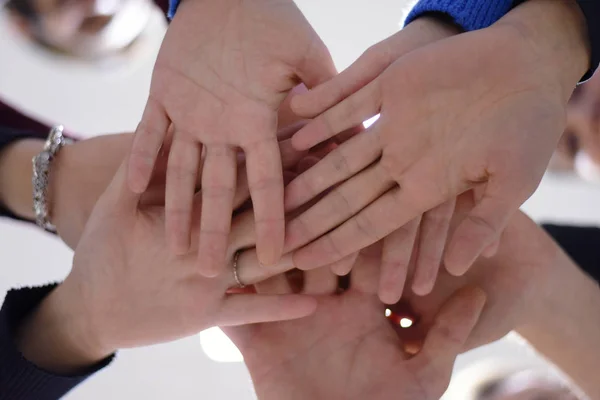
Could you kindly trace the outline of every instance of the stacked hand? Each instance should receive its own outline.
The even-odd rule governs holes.
[[[317,204],[288,224],[286,231],[286,249],[305,246],[294,254],[295,265],[302,270],[332,263],[385,238],[380,294],[382,301],[393,303],[400,298],[415,237],[420,224],[421,232],[413,290],[423,296],[432,290],[445,246],[447,229],[456,196],[468,190],[476,189],[477,204],[454,232],[448,243],[442,263],[452,275],[462,275],[481,253],[490,256],[495,253],[501,233],[511,217],[537,186],[564,127],[565,106],[572,90],[585,70],[585,52],[573,47],[575,63],[569,67],[560,61],[559,50],[564,52],[572,42],[548,36],[546,43],[532,48],[529,30],[539,33],[540,25],[564,24],[559,13],[541,19],[538,26],[527,26],[527,18],[553,7],[569,9],[572,5],[561,2],[532,1],[525,4],[488,29],[437,40],[454,33],[450,28],[433,30],[424,20],[421,26],[412,26],[370,49],[352,66],[332,80],[293,100],[291,108],[304,117],[318,116],[292,138],[296,149],[307,149],[377,114],[381,117],[368,130],[351,138],[286,188],[286,210],[294,209],[333,187]],[[434,43],[421,47],[424,36]],[[574,32],[581,32],[581,28],[575,25]]]
[[[129,167],[130,187],[140,194],[147,188],[157,156],[170,126],[174,133],[167,169],[166,184],[166,220],[168,244],[177,255],[189,251],[196,176],[201,175],[202,187],[202,209],[199,242],[199,271],[206,276],[216,276],[223,269],[236,183],[236,154],[238,149],[243,150],[247,164],[248,181],[255,211],[259,258],[263,264],[274,264],[282,255],[284,236],[283,182],[281,171],[281,160],[276,137],[278,110],[288,93],[301,81],[310,87],[333,77],[335,70],[327,49],[292,0],[215,1],[197,0],[183,2],[167,33],[155,66],[150,93],[144,114],[136,132]],[[202,158],[203,168],[199,171]]]

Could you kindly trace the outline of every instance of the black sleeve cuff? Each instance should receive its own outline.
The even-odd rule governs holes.
[[[578,266],[594,279],[600,283],[600,229],[595,227],[585,227],[563,226],[548,224],[544,224],[543,227]]]
[[[26,360],[16,347],[13,338],[14,330],[27,314],[28,315],[57,285],[49,285],[44,287],[28,288],[8,291],[0,313],[0,399],[21,400],[54,400],[60,398],[94,373],[105,367],[113,360],[112,356],[91,367],[77,376],[58,376],[43,370]]]
[[[600,64],[600,0],[577,0],[578,3],[586,19],[589,34],[591,49],[591,67],[587,74],[584,76],[583,80],[590,79],[598,68]]]

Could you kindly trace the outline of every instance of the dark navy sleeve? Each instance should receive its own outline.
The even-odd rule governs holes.
[[[600,283],[600,229],[595,227],[560,226],[561,225],[544,224],[544,228],[577,265],[579,265],[587,274]]]
[[[112,356],[96,365],[92,366],[75,376],[59,376],[43,370],[25,359],[16,346],[14,339],[14,332],[22,320],[57,286],[49,285],[44,287],[28,288],[9,291],[0,310],[0,400],[54,400],[59,399],[76,386],[81,383],[93,374],[106,366],[112,361]]]

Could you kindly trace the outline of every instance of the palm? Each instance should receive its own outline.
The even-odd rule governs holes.
[[[384,308],[374,291],[370,294],[354,288],[341,295],[322,297],[314,315],[293,322],[264,324],[225,329],[241,351],[252,376],[255,388],[260,399],[364,399],[383,399],[398,398],[414,400],[439,399],[448,382],[453,361],[440,354],[436,365],[427,365],[417,358],[410,360],[403,348],[402,336],[397,333],[384,315]]]

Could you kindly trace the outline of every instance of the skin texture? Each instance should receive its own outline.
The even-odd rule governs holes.
[[[166,196],[168,244],[175,254],[185,253],[189,248],[194,189],[202,154],[203,158],[202,183],[202,209],[199,257],[202,261],[198,268],[205,276],[216,276],[222,269],[229,231],[236,180],[236,150],[241,149],[245,153],[248,180],[257,220],[259,257],[265,265],[274,264],[282,255],[284,232],[283,186],[280,155],[277,144],[277,111],[289,92],[301,81],[311,87],[331,78],[336,72],[327,49],[292,0],[225,0],[221,1],[196,0],[183,2],[166,35],[155,66],[148,102],[134,140],[129,168],[130,187],[139,194],[147,187],[157,155],[170,126],[175,130],[167,170]]]
[[[421,295],[431,291],[444,247],[450,213],[456,196],[470,189],[477,189],[477,205],[454,232],[447,245],[443,259],[446,270],[455,275],[463,275],[480,254],[494,255],[502,231],[519,206],[536,188],[565,124],[566,103],[575,85],[587,68],[588,58],[585,30],[580,11],[574,3],[535,0],[518,7],[492,27],[439,40],[407,53],[392,51],[396,38],[371,50],[344,74],[292,102],[292,106],[300,115],[317,117],[293,137],[293,145],[303,150],[379,113],[381,117],[369,129],[347,141],[286,188],[286,209],[293,209],[332,188],[317,204],[288,224],[286,231],[286,248],[304,247],[294,254],[294,264],[301,269],[314,268],[341,259],[394,233],[398,238],[389,241],[414,241],[420,216],[430,210],[436,210],[439,229],[424,234],[433,236],[432,244],[423,244],[413,289]],[[406,275],[407,250],[399,256],[392,253],[390,267],[383,270],[398,283],[382,289],[384,299],[396,300]],[[565,57],[576,62],[566,64]]]
[[[194,334],[211,326],[220,325],[226,326],[302,317],[312,313],[316,306],[316,300],[302,295],[232,294],[228,289],[237,285],[232,274],[225,274],[216,279],[205,278],[198,273],[195,264],[197,255],[194,250],[183,256],[173,256],[164,245],[166,239],[164,227],[165,206],[142,205],[140,196],[127,189],[125,159],[106,190],[97,201],[76,249],[71,273],[20,326],[16,342],[25,357],[40,367],[61,374],[72,374],[106,357],[118,349],[149,345],[168,341]],[[251,283],[271,277],[272,271],[259,267],[253,270],[240,267],[238,271],[242,280]],[[233,247],[227,250],[229,266],[237,249]],[[199,234],[197,225],[193,234]]]
[[[455,358],[474,324],[485,302],[485,297],[480,290],[471,288],[459,291],[440,308],[435,324],[424,337],[425,343],[420,352],[414,357],[405,351],[403,338],[400,332],[396,331],[383,314],[384,307],[376,295],[377,281],[362,279],[363,270],[378,266],[363,264],[354,267],[352,288],[340,295],[327,293],[327,288],[321,285],[322,279],[312,279],[311,275],[327,269],[305,272],[303,293],[319,293],[319,303],[316,313],[295,323],[258,324],[226,329],[226,332],[240,349],[250,372],[258,397],[265,400],[286,398],[293,399],[387,399],[392,398],[417,400],[438,399],[447,387]],[[284,278],[256,286],[258,291],[267,290],[291,291]]]

